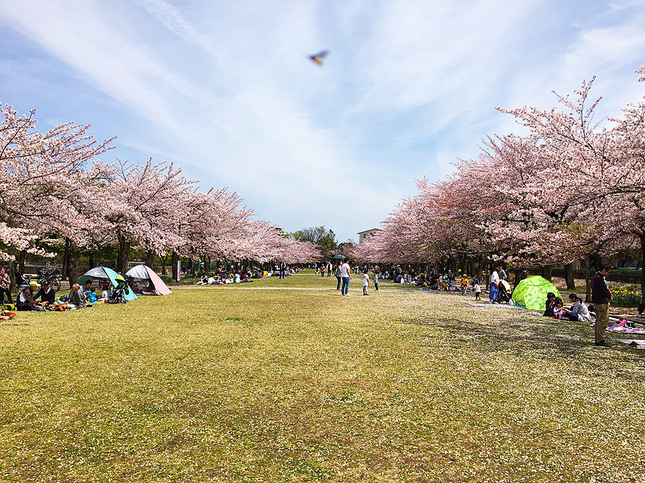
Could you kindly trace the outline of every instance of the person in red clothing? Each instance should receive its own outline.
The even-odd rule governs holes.
[[[606,279],[610,272],[610,267],[606,266],[602,266],[600,270],[593,275],[591,279],[592,301],[595,307],[596,312],[595,331],[595,346],[609,347],[609,344],[604,340],[605,332],[607,328],[609,319],[608,309],[612,298]]]

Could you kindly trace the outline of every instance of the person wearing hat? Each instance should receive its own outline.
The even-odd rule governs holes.
[[[35,299],[39,298],[43,304],[50,304],[50,305],[54,303],[56,299],[56,294],[55,290],[51,286],[50,281],[44,281],[40,289],[34,298]]]
[[[16,306],[17,310],[22,311],[29,311],[33,310],[37,303],[33,295],[40,287],[38,283],[32,280],[29,285],[20,292],[18,296]]]

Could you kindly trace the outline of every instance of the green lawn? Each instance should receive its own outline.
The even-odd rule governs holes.
[[[237,286],[180,288],[168,297],[146,297],[126,305],[93,307],[82,311],[19,314],[13,321],[0,324],[0,481],[645,481],[645,367],[642,352],[617,343],[610,350],[592,346],[593,332],[587,325],[542,318],[521,309],[471,307],[471,296],[429,293],[382,282],[380,292],[361,297],[360,276],[353,277],[349,298],[338,295],[335,279],[304,273],[281,280],[267,279]]]

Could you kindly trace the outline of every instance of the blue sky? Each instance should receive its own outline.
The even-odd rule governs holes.
[[[553,90],[565,94],[597,74],[594,95],[603,97],[598,117],[617,115],[622,107],[645,96],[645,84],[636,82],[634,70],[645,63],[645,0],[588,1],[535,0],[497,1],[349,0],[329,1],[109,0],[1,0],[0,5],[0,100],[23,112],[36,108],[41,130],[66,121],[92,124],[91,134],[100,139],[118,136],[106,159],[173,161],[188,177],[199,180],[203,189],[226,186],[240,194],[260,218],[291,231],[320,224],[334,230],[339,241],[357,240],[357,232],[377,226],[401,199],[415,194],[414,178],[440,179],[450,174],[454,160],[476,156],[482,136],[519,130],[510,117],[496,112],[495,107],[554,106]],[[322,68],[309,61],[307,56],[324,49],[330,50]]]

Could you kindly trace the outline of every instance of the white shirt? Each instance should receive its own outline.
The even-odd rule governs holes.
[[[497,271],[493,271],[493,272],[490,279],[491,283],[496,283],[494,284],[499,285],[499,280],[500,282],[499,276]]]
[[[349,271],[350,273],[350,267],[348,263],[343,263],[341,266],[341,277],[348,277],[350,276]]]
[[[363,286],[365,287],[369,285],[369,277],[367,273],[365,273],[363,277]]]

